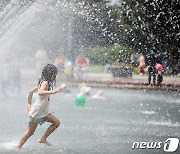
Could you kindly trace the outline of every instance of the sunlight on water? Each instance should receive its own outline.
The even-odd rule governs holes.
[[[173,123],[170,121],[158,121],[160,122],[156,121],[150,121],[146,124],[150,125],[163,126],[176,127],[180,127],[180,123],[176,122],[177,123]]]
[[[157,113],[153,111],[141,111],[142,114],[148,114],[146,115],[150,114],[148,115],[155,114]]]
[[[18,140],[14,140],[9,142],[0,143],[0,147],[3,149],[10,150],[16,149],[16,146],[18,142]]]

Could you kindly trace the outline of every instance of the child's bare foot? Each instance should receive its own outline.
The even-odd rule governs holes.
[[[38,140],[39,143],[43,143],[47,145],[48,146],[52,146],[52,144],[48,142],[48,141],[44,139],[42,139]]]
[[[21,149],[21,146],[17,145],[14,147],[17,149]]]

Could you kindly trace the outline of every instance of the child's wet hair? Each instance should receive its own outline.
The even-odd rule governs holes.
[[[57,67],[52,64],[47,64],[43,69],[40,80],[39,81],[38,85],[40,86],[43,81],[47,81],[49,85],[48,90],[52,89],[56,82],[56,77],[52,78],[52,77],[57,75],[58,70]]]

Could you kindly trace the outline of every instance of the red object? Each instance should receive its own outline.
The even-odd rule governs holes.
[[[55,64],[58,68],[61,64],[62,66],[65,62],[66,58],[64,55],[60,55],[56,57],[55,62]]]
[[[145,71],[145,69],[141,67],[141,68],[138,69],[139,74],[140,73],[144,73]]]
[[[78,56],[76,59],[76,65],[80,66],[81,67],[87,66],[88,64],[88,59],[83,56]]]
[[[156,70],[161,71],[163,71],[163,66],[160,64],[156,64],[155,66]]]

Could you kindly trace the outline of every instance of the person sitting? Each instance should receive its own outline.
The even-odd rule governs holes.
[[[93,99],[97,99],[106,100],[106,97],[104,95],[102,90],[98,90],[95,95],[92,96]]]
[[[77,96],[90,96],[90,89],[92,88],[85,85],[87,84],[83,83],[80,85],[79,86],[79,94],[78,92]]]

